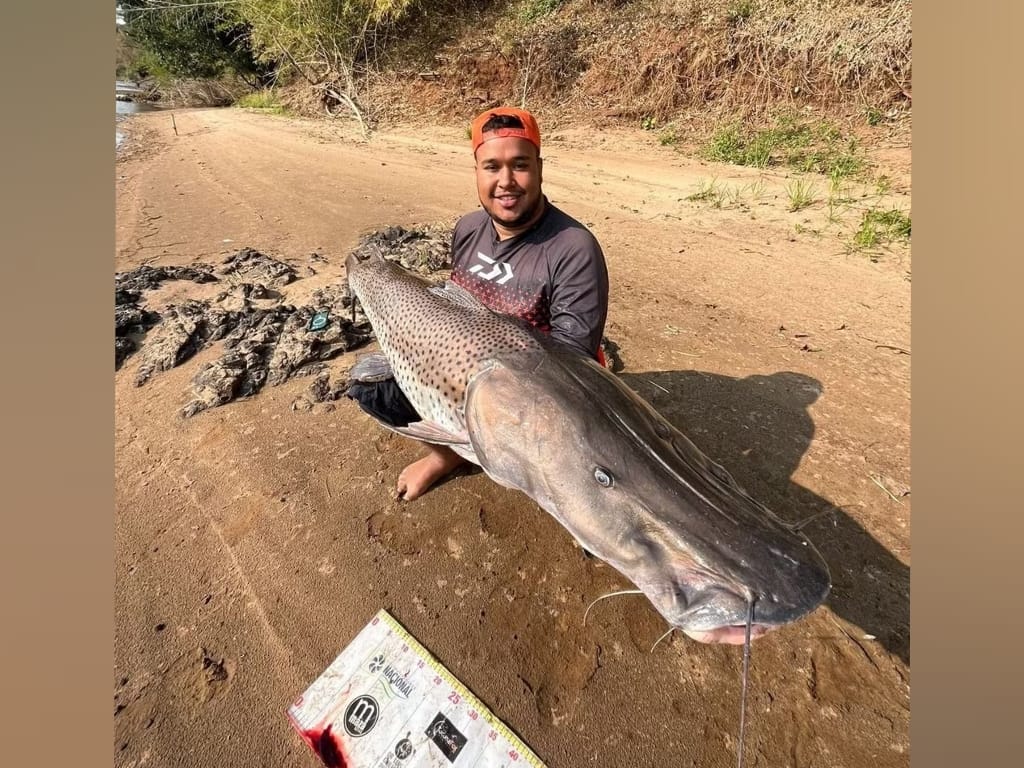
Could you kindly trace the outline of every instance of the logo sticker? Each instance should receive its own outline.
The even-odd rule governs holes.
[[[498,278],[495,283],[502,285],[509,281],[513,276],[513,272],[509,264],[496,262],[496,260],[478,251],[476,257],[487,264],[494,267],[490,270],[483,273],[484,267],[482,264],[475,264],[469,269],[470,273],[477,274],[481,279],[492,281]]]
[[[413,747],[411,741],[407,738],[402,738],[397,744],[395,748],[395,756],[401,760],[408,758],[413,753]]]
[[[439,712],[424,732],[430,740],[438,747],[449,762],[454,762],[467,742],[466,738],[443,714]]]
[[[381,674],[381,678],[388,694],[392,696],[397,696],[403,699],[408,699],[413,689],[413,685],[409,680],[407,674],[395,669],[390,665],[386,665]]]
[[[378,720],[379,710],[377,702],[372,696],[362,695],[352,701],[345,710],[344,717],[344,729],[350,736],[357,737],[364,736],[372,730]]]

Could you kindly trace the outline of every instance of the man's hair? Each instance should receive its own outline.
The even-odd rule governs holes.
[[[496,107],[481,113],[471,123],[471,143],[474,153],[481,144],[488,140],[509,137],[516,137],[524,139],[535,145],[539,155],[541,144],[540,129],[534,116],[528,111],[511,107]]]
[[[504,114],[494,114],[482,125],[481,132],[485,133],[502,128],[517,128],[521,129],[525,128],[522,122],[517,116]]]

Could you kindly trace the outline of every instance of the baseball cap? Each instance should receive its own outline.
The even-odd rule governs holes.
[[[540,132],[536,119],[528,111],[511,107],[498,107],[486,111],[477,116],[474,120],[471,127],[471,135],[472,147],[474,154],[483,142],[496,138],[511,137],[518,137],[529,141],[535,145],[539,152],[541,147]],[[523,124],[524,128],[508,127],[493,129],[483,133],[483,127],[493,116],[509,116],[517,118]]]

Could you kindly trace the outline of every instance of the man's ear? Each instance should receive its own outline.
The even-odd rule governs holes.
[[[542,184],[543,180],[543,159],[538,155],[537,161],[538,165],[538,179]]]

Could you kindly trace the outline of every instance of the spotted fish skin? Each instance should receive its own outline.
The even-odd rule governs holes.
[[[450,282],[438,286],[391,261],[375,256],[360,262],[353,254],[346,263],[348,281],[374,331],[381,349],[387,358],[396,382],[425,422],[459,438],[452,447],[471,461],[478,462],[467,445],[460,445],[465,434],[465,415],[466,392],[471,378],[495,359],[513,353],[530,350],[541,352],[541,344],[536,333],[524,324],[490,310],[464,289]]]
[[[587,550],[613,566],[640,589],[668,622],[701,642],[732,642],[752,611],[752,637],[801,618],[822,603],[831,588],[829,569],[807,539],[746,493],[725,469],[708,459],[692,442],[612,373],[593,360],[565,348],[518,321],[491,311],[458,285],[437,286],[378,256],[360,262],[353,254],[346,263],[350,288],[361,304],[397,382],[423,420],[404,427],[389,427],[404,435],[449,446],[461,456],[478,464],[494,482],[523,492],[559,522]]]

